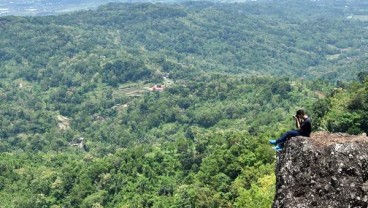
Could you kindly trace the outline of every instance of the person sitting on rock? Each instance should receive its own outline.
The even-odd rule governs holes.
[[[292,130],[288,131],[282,135],[279,139],[275,140],[269,140],[269,144],[276,145],[272,148],[278,152],[282,150],[284,144],[288,138],[298,136],[303,136],[310,137],[312,127],[311,126],[311,122],[309,117],[305,114],[304,110],[298,110],[293,118],[295,119],[296,128],[298,128],[296,130]]]

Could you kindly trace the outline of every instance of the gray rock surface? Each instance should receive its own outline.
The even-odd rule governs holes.
[[[318,132],[309,137],[294,137],[289,139],[285,144],[284,150],[278,154],[278,159],[276,167],[276,194],[272,208],[295,208],[314,207],[329,208],[368,207],[368,139],[366,135],[354,136],[343,134],[332,134],[325,132]]]

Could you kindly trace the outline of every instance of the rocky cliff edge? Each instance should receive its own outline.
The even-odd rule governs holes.
[[[344,134],[333,134],[325,132],[317,132],[308,137],[294,137],[289,139],[286,143],[283,151],[279,153],[276,168],[276,194],[272,208],[295,208],[314,207],[329,208],[368,207],[368,137],[365,135],[355,136]]]

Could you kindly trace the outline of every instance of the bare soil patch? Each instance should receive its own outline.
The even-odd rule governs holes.
[[[318,132],[314,132],[312,133],[310,138],[313,143],[314,144],[321,147],[331,145],[337,143],[341,144],[344,143],[348,143],[355,142],[360,143],[366,145],[368,145],[368,138],[365,134],[357,135],[351,135],[344,133],[332,133],[324,131],[320,131]]]

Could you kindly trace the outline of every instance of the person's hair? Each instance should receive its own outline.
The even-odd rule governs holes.
[[[297,110],[296,115],[305,115],[305,114],[304,110],[300,109],[301,110]]]

